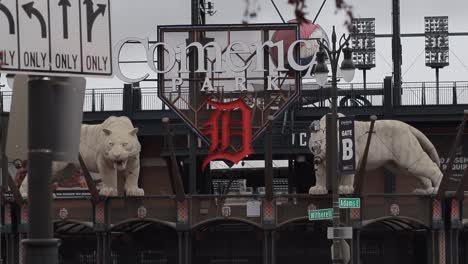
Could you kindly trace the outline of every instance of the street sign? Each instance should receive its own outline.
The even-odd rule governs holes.
[[[328,209],[309,210],[308,211],[309,221],[321,220],[325,220],[332,219],[333,217],[333,209],[331,208],[326,208]]]
[[[354,123],[354,117],[339,117],[339,129],[340,151],[340,157],[339,161],[340,167],[340,172],[343,174],[354,174],[356,170],[355,150]]]
[[[361,202],[360,198],[339,198],[339,208],[360,208]]]
[[[327,238],[330,239],[352,239],[352,227],[328,227],[327,232]]]
[[[0,35],[2,39],[0,46],[0,64],[2,64],[2,72],[18,73],[34,75],[85,76],[112,76],[109,0],[0,0]]]

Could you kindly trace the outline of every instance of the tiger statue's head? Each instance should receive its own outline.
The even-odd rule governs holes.
[[[314,156],[314,164],[318,164],[322,163],[325,159],[326,155],[326,116],[324,116],[319,120],[317,120],[311,123],[310,128],[312,132],[309,141],[309,148]],[[338,118],[345,116],[338,112]]]
[[[104,135],[104,143],[103,141],[104,154],[107,159],[112,162],[115,169],[122,171],[126,169],[127,161],[132,158],[134,158],[138,155],[141,150],[141,146],[137,138],[138,128],[128,129],[123,129],[104,128],[102,131]]]

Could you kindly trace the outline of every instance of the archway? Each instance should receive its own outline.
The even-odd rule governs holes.
[[[87,264],[96,263],[97,245],[96,236],[92,227],[92,223],[88,223],[70,220],[66,220],[64,221],[58,221],[54,222],[54,230],[56,238],[60,239],[59,254],[59,263],[62,264],[72,263],[83,264]]]
[[[331,257],[331,241],[327,239],[327,228],[332,225],[330,221],[310,221],[306,218],[302,218],[291,222],[285,223],[279,226],[276,233],[276,254],[277,264],[287,264],[326,263],[330,263]]]
[[[255,264],[262,263],[263,249],[263,232],[258,226],[248,222],[239,220],[217,219],[196,226],[193,230],[192,243],[192,263],[209,264],[236,264],[240,263],[247,264]]]
[[[174,228],[171,224],[159,221],[147,219],[143,220],[139,219],[134,219],[118,224],[112,227],[111,232],[110,244],[111,250],[111,263],[116,264],[120,264],[133,263],[137,264],[150,263],[177,264],[177,255],[178,245],[177,234]]]
[[[401,217],[386,217],[384,218],[363,222],[363,227],[360,233],[360,258],[362,264],[372,263],[387,264],[393,263],[406,264],[420,264],[427,263],[429,243],[429,228],[423,224],[414,219]]]

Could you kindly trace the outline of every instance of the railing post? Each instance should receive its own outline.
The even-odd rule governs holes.
[[[100,111],[104,111],[104,93],[101,93],[100,96]]]
[[[456,105],[457,103],[457,87],[456,82],[453,82],[452,92],[453,104]]]
[[[388,76],[384,78],[383,89],[383,96],[382,103],[384,107],[384,112],[385,118],[389,118],[391,117],[394,105],[394,100],[392,82],[392,76]]]
[[[421,101],[421,105],[425,105],[426,103],[425,82],[423,82],[422,85]]]
[[[95,100],[95,91],[96,90],[92,89],[92,107],[91,111],[94,112],[96,111]]]
[[[4,99],[3,101],[4,97],[3,99],[4,94],[1,90],[0,93],[0,113],[3,113],[4,109],[3,105],[4,105],[3,103]]]
[[[439,69],[438,67],[435,69],[436,73],[436,105],[439,105],[439,93],[440,95],[439,90]]]

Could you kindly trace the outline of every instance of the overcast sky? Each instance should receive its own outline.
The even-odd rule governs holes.
[[[190,24],[190,0],[118,0],[111,2],[112,38],[114,44],[125,37],[135,37],[155,39],[157,25],[174,24]],[[401,33],[424,33],[424,16],[449,16],[449,32],[468,32],[468,0],[401,0]],[[435,81],[435,71],[425,66],[424,57],[424,38],[403,38],[403,64],[402,69],[404,81]],[[391,33],[392,27],[392,20],[391,0],[348,0],[354,7],[354,16],[359,17],[374,17],[376,21],[376,33]],[[450,66],[441,70],[440,77],[442,81],[455,80],[468,80],[468,37],[458,37],[450,37]],[[208,23],[223,24],[221,23],[234,24],[241,23],[246,4],[246,0],[213,0],[217,11],[215,15],[206,19]],[[376,62],[377,66],[368,73],[368,82],[381,82],[386,75],[391,75],[392,70],[391,47],[391,38],[381,38],[376,41]],[[334,0],[328,0],[317,21],[330,35],[332,25],[336,25],[338,33],[346,32],[343,26],[345,15],[341,12],[336,12]],[[257,0],[260,10],[256,19],[251,19],[249,23],[282,22],[269,0]],[[122,87],[121,82],[115,79],[88,79],[88,87]],[[288,20],[294,17],[293,8],[287,4],[288,0],[275,0],[284,17]],[[306,0],[308,17],[312,21],[323,0]],[[354,82],[362,82],[362,74],[358,72]]]

